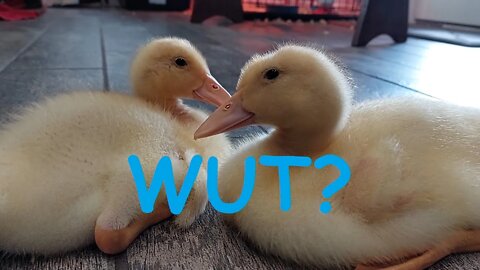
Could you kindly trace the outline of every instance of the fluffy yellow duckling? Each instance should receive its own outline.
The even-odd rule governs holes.
[[[146,228],[170,216],[163,187],[156,203],[154,212],[148,215],[141,212],[136,189],[127,159],[130,155],[135,154],[140,158],[148,187],[159,159],[163,156],[169,156],[172,160],[177,188],[181,185],[193,154],[226,156],[231,148],[224,135],[207,141],[195,142],[191,136],[206,116],[203,112],[184,106],[179,98],[195,98],[218,105],[231,97],[213,78],[203,57],[188,41],[174,38],[165,38],[152,41],[140,49],[132,65],[131,77],[136,97],[112,93],[92,92],[77,92],[58,96],[32,106],[19,115],[17,120],[5,126],[0,133],[0,249],[12,253],[31,253],[49,255],[80,248],[95,241],[102,251],[112,254],[122,252]],[[205,188],[205,174],[201,170],[183,212],[176,217],[176,223],[182,226],[188,226],[203,212],[207,199]]]
[[[327,216],[318,210],[323,201],[322,190],[339,176],[339,172],[333,165],[320,170],[312,166],[305,168],[291,168],[291,209],[286,212],[280,210],[278,168],[258,165],[255,186],[251,199],[243,210],[228,217],[243,234],[264,250],[301,263],[330,268],[356,266],[360,269],[424,269],[450,253],[480,251],[480,113],[478,109],[459,107],[442,102],[421,98],[380,100],[352,106],[352,92],[346,77],[336,65],[320,51],[303,46],[284,46],[273,52],[253,58],[244,68],[237,87],[237,92],[229,102],[215,111],[196,132],[196,138],[202,138],[254,123],[270,124],[277,128],[271,134],[249,142],[227,161],[219,174],[219,190],[222,199],[227,202],[236,201],[243,189],[243,161],[248,156],[258,157],[262,155],[309,156],[313,160],[327,154],[334,154],[342,157],[349,165],[352,174],[348,185],[330,199],[332,210]]]

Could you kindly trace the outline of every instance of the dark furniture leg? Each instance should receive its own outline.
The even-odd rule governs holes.
[[[24,1],[25,5],[25,8],[30,9],[35,9],[42,8],[42,1],[40,0],[26,0]]]
[[[352,43],[352,46],[359,47],[365,46],[374,38],[382,34],[390,35],[396,43],[405,42],[407,38],[408,24],[408,0],[363,0],[362,3],[361,13],[357,24]]]
[[[236,23],[243,21],[243,11],[242,4],[241,0],[195,0],[194,3],[193,10],[191,18],[191,23],[201,23],[207,19],[215,15],[224,16],[229,19]]]

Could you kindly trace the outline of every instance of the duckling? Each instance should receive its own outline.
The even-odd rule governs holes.
[[[222,136],[203,142],[196,142],[191,138],[194,131],[206,117],[205,113],[182,105],[180,98],[193,98],[217,105],[229,99],[230,95],[211,75],[206,62],[200,53],[186,40],[174,38],[165,38],[152,41],[139,50],[132,64],[131,77],[135,96],[97,92],[75,92],[54,97],[25,109],[14,121],[4,126],[0,133],[0,249],[9,253],[25,253],[52,255],[78,249],[94,242],[104,253],[113,254],[121,252],[146,228],[171,216],[163,187],[156,201],[153,213],[145,214],[141,211],[136,189],[127,158],[134,153],[140,158],[148,188],[159,159],[164,155],[171,158],[177,189],[181,185],[192,156],[198,153],[204,156],[216,155],[223,158],[230,152],[230,145],[226,137]],[[207,201],[205,186],[205,173],[201,170],[183,211],[174,221],[180,226],[187,227],[203,212]]]
[[[441,101],[423,98],[379,100],[352,105],[352,89],[344,72],[322,52],[310,47],[287,45],[267,54],[254,56],[243,69],[235,93],[229,102],[218,108],[196,131],[195,138],[203,138],[255,123],[271,125],[276,129],[270,134],[250,141],[228,159],[219,172],[219,195],[226,202],[235,202],[243,190],[243,176],[242,165],[246,157],[266,155],[283,156],[306,156],[315,159],[330,153],[342,157],[351,169],[350,183],[329,200],[332,208],[329,214],[320,213],[323,189],[339,177],[339,171],[332,165],[319,170],[314,167],[290,168],[291,210],[280,211],[278,167],[257,166],[255,185],[252,196],[245,208],[225,217],[262,250],[300,263],[331,269],[357,266],[358,269],[424,269],[451,253],[480,251],[480,116],[480,110],[455,106]]]

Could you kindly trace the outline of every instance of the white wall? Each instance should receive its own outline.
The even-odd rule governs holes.
[[[480,26],[480,0],[410,0],[410,21],[413,21],[415,18],[435,21],[448,22],[460,24]]]
[[[410,0],[409,3],[409,22],[411,23],[415,22],[414,9],[414,8],[416,4],[417,0]]]

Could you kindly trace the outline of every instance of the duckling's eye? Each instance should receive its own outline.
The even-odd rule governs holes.
[[[188,65],[186,60],[183,58],[179,57],[175,59],[175,64],[179,67],[184,67]]]
[[[265,72],[264,77],[265,79],[269,80],[273,80],[277,78],[279,76],[280,72],[276,69],[272,68],[274,69],[270,69]]]

